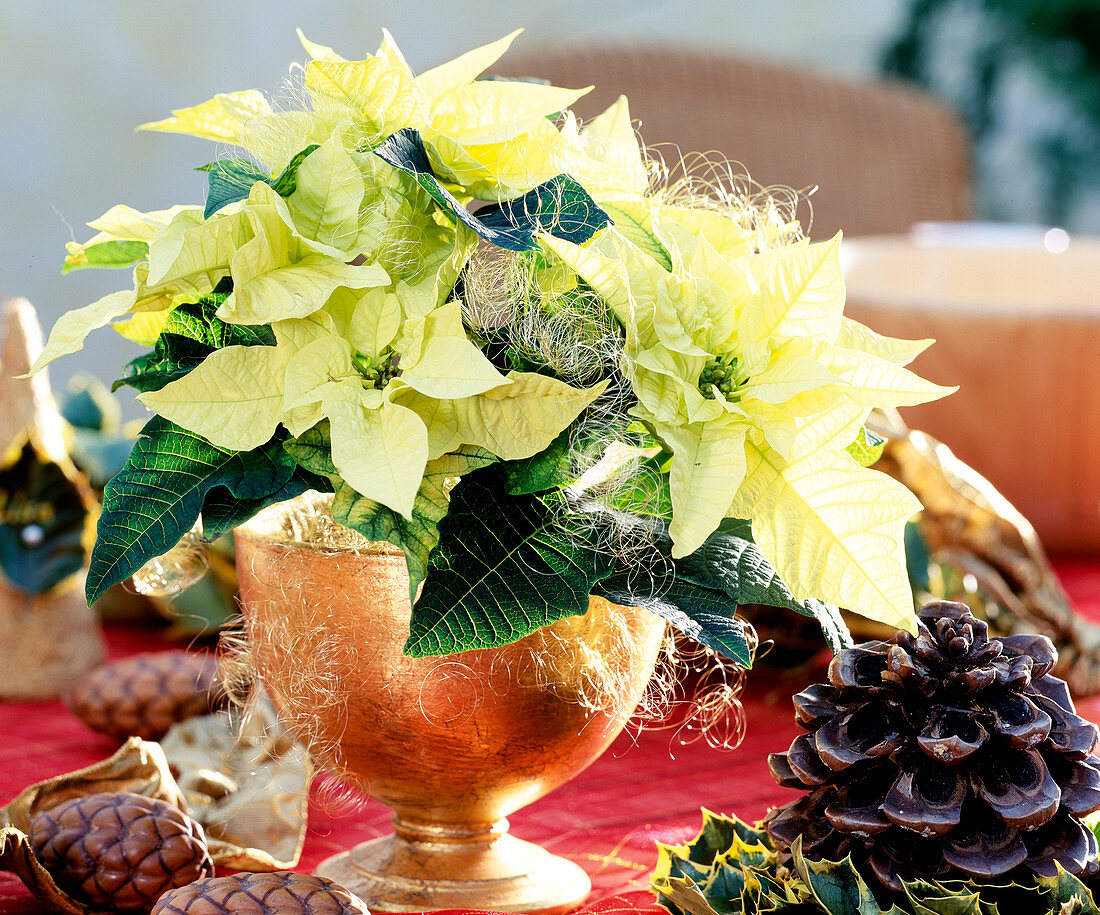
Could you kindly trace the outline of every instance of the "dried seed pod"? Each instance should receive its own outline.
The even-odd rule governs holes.
[[[121,740],[134,736],[150,740],[159,740],[173,724],[194,716],[209,713],[217,703],[219,695],[216,660],[210,655],[177,650],[138,655],[95,669],[62,698],[66,705],[93,730]]]
[[[269,873],[239,874],[201,880],[166,893],[157,902],[150,915],[252,915],[257,912],[266,915],[370,915],[364,902],[342,886],[324,878],[286,871]]]
[[[920,609],[917,635],[899,631],[894,640],[870,642],[837,653],[829,668],[829,684],[816,684],[794,697],[796,719],[804,731],[787,750],[768,759],[773,775],[781,785],[808,791],[801,799],[769,813],[765,825],[783,857],[800,834],[806,859],[839,861],[848,853],[865,878],[899,892],[905,879],[1000,879],[1018,869],[1049,877],[1060,867],[1077,877],[1097,871],[1097,840],[1078,818],[1100,807],[1100,760],[1090,756],[1100,738],[1096,726],[1076,715],[1066,684],[1049,674],[1057,658],[1049,640],[1032,634],[990,639],[986,626],[962,604],[935,601]]]
[[[213,866],[201,827],[179,809],[163,801],[131,793],[100,793],[72,799],[38,814],[32,822],[30,838],[37,859],[51,872],[60,887],[71,895],[90,904],[122,910],[147,912],[162,893],[213,874]]]

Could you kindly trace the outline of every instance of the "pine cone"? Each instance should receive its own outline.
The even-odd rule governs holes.
[[[370,915],[364,902],[340,885],[324,878],[285,871],[271,873],[241,874],[202,880],[164,894],[154,906],[151,915],[222,915],[264,913],[271,915]]]
[[[217,703],[220,694],[216,661],[212,656],[177,650],[138,655],[95,669],[62,698],[68,708],[93,730],[121,740],[134,736],[149,740],[159,740],[173,724],[191,717],[209,713]]]
[[[1075,876],[1097,871],[1097,841],[1078,818],[1100,807],[1100,760],[1090,755],[1100,738],[1096,726],[1077,716],[1065,682],[1048,674],[1057,658],[1050,640],[1029,634],[990,639],[985,622],[975,619],[964,604],[936,601],[920,608],[917,637],[899,630],[893,641],[872,641],[837,653],[829,667],[829,683],[814,684],[794,697],[797,722],[805,730],[784,754],[772,754],[768,764],[779,785],[807,790],[809,794],[768,814],[766,828],[783,854],[800,834],[805,858],[838,861],[848,854],[867,880],[874,877],[889,890],[901,891],[901,880],[967,878],[991,880],[1018,870],[1047,876],[1056,874],[1056,863]]]
[[[32,822],[30,838],[36,856],[64,890],[92,905],[146,913],[163,892],[213,874],[213,866],[201,827],[179,809],[163,801],[131,793],[100,793],[72,799],[38,814]]]

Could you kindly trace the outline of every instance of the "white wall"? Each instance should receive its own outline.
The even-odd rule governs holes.
[[[166,116],[171,109],[200,103],[218,92],[250,88],[275,90],[291,62],[304,59],[293,29],[299,25],[309,37],[351,58],[375,50],[382,26],[388,27],[417,71],[523,26],[527,31],[517,41],[528,47],[565,42],[668,42],[793,61],[852,74],[871,74],[881,45],[901,20],[907,0],[531,0],[359,0],[318,0],[297,4],[260,0],[80,0],[0,0],[0,293],[26,296],[37,305],[47,332],[57,315],[129,284],[127,273],[87,270],[60,276],[65,241],[90,236],[82,224],[122,201],[143,210],[203,201],[205,180],[194,168],[216,158],[213,144],[179,135],[132,132],[137,124]],[[80,369],[111,381],[139,350],[107,330],[94,334],[86,351],[55,364],[55,386]]]

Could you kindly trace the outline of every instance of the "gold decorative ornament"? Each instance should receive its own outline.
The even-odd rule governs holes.
[[[42,334],[34,308],[26,299],[5,299],[0,306],[0,520],[0,671],[0,699],[52,698],[60,694],[103,660],[104,650],[98,619],[84,598],[84,560],[94,529],[94,500],[85,480],[77,474],[66,453],[62,421],[53,400],[46,373],[22,379],[42,349]]]
[[[347,887],[376,911],[470,908],[547,913],[565,912],[579,904],[591,886],[581,868],[507,834],[507,815],[540,797],[582,770],[602,753],[629,719],[650,677],[664,630],[663,622],[644,610],[620,608],[594,597],[587,615],[565,619],[504,647],[417,659],[402,654],[411,612],[405,561],[399,552],[342,530],[343,543],[298,539],[302,500],[270,508],[237,532],[238,566],[252,659],[282,716],[313,751],[317,762],[396,810],[394,835],[358,846],[323,863],[316,872]]]

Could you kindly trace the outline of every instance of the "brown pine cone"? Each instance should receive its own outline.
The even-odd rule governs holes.
[[[1100,736],[1093,724],[1077,716],[1065,682],[1048,674],[1057,659],[1052,643],[1034,634],[990,639],[985,622],[975,619],[964,604],[935,601],[919,610],[918,636],[899,631],[893,641],[869,642],[837,653],[829,668],[829,683],[814,684],[794,697],[796,717],[804,731],[785,753],[769,757],[770,769],[779,784],[808,791],[801,799],[770,812],[765,825],[784,857],[800,834],[806,858],[839,861],[848,853],[866,878],[900,892],[903,880],[968,878],[1003,881],[1013,870],[1055,876],[1056,864],[1077,876],[1097,871],[1097,840],[1079,818],[1100,807],[1100,761],[1091,755]]]
[[[267,915],[370,915],[364,902],[345,888],[324,878],[286,871],[269,873],[239,874],[202,880],[166,893],[157,902],[150,915],[253,915],[258,912]]]
[[[216,705],[220,695],[216,660],[212,656],[179,650],[138,655],[95,669],[62,698],[68,708],[93,730],[121,740],[133,736],[159,741],[173,724],[191,717],[209,713]]]
[[[163,801],[131,793],[100,793],[72,799],[38,814],[32,822],[30,838],[36,857],[66,892],[93,905],[146,913],[163,892],[213,874],[213,867],[201,826],[175,807]]]

